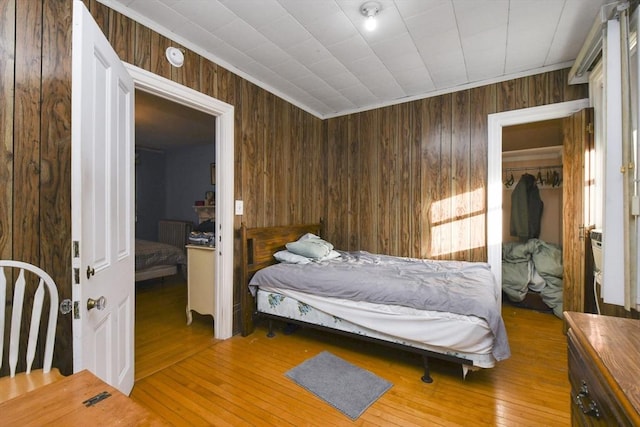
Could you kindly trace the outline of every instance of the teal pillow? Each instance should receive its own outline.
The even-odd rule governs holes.
[[[302,241],[291,242],[286,244],[287,250],[295,254],[309,258],[318,259],[325,257],[333,250],[333,245],[319,238],[309,238]]]

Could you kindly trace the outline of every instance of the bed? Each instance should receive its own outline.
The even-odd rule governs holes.
[[[364,252],[347,252],[332,250],[340,255],[332,259],[322,258],[303,264],[276,261],[273,254],[282,254],[293,242],[298,242],[310,235],[321,236],[321,224],[307,224],[282,227],[248,228],[242,224],[241,231],[243,263],[242,268],[242,282],[248,286],[242,293],[242,333],[245,337],[254,331],[254,320],[263,318],[269,321],[269,336],[273,336],[271,320],[278,319],[287,323],[317,328],[356,338],[378,343],[420,354],[424,363],[423,381],[431,382],[428,359],[435,358],[461,363],[465,378],[468,371],[494,367],[495,363],[510,357],[510,349],[501,315],[500,292],[488,264],[456,261],[433,261],[389,256]],[[426,301],[420,294],[401,300],[399,295],[407,293],[399,290],[408,284],[411,289],[435,288],[445,292],[425,298],[436,305],[431,308],[415,301]],[[415,287],[422,276],[436,280],[434,285]],[[363,296],[363,289],[374,289],[373,296]],[[395,281],[399,277],[406,279],[406,284]],[[352,283],[361,282],[366,286],[356,287]],[[451,305],[452,309],[443,309]]]
[[[158,233],[159,241],[152,241],[141,239],[135,239],[135,282],[171,276],[181,273],[186,276],[186,272],[187,258],[185,250],[186,240],[191,228],[191,222],[174,220],[161,220],[158,225]]]

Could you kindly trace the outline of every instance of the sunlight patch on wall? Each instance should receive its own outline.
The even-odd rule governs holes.
[[[483,210],[485,202],[484,191],[480,188],[473,191],[465,193],[441,200],[432,204],[431,211],[431,247],[430,256],[439,256],[477,248],[485,247],[486,225],[486,216]]]

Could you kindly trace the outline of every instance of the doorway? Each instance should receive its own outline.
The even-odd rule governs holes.
[[[498,283],[502,283],[502,254],[503,232],[503,175],[502,171],[503,131],[504,127],[567,117],[576,112],[589,107],[589,99],[579,100],[493,114],[488,115],[488,180],[487,203],[487,243],[488,261]]]
[[[198,211],[195,207],[197,201],[205,201],[205,194],[215,194],[215,185],[211,180],[210,165],[215,164],[215,117],[167,99],[139,90],[135,90],[135,173],[136,177],[135,208],[136,239],[158,242],[159,234],[164,234],[165,243],[171,243],[184,249],[183,239],[178,239],[171,230],[159,230],[160,221],[166,219],[199,225]]]
[[[125,67],[133,79],[135,88],[208,114],[215,117],[215,152],[216,166],[215,170],[216,194],[215,212],[216,224],[216,250],[217,254],[215,269],[215,307],[214,336],[218,339],[226,339],[232,337],[233,319],[233,234],[234,211],[233,207],[234,171],[234,107],[221,101],[127,63]]]
[[[517,306],[547,313],[552,312],[562,318],[563,275],[562,260],[563,220],[563,166],[564,118],[541,121],[508,126],[504,126],[502,135],[503,213],[502,288],[504,301]]]
[[[188,232],[201,231],[206,226],[208,231],[213,231],[214,218],[204,225],[198,205],[208,194],[215,195],[215,186],[211,176],[211,165],[215,165],[215,117],[167,99],[135,89],[135,222],[136,272],[135,297],[135,373],[135,382],[206,348],[213,342],[213,316],[185,315],[185,308],[188,304],[187,265],[188,251],[185,246],[189,243]],[[160,264],[146,269],[141,265],[145,260]],[[164,265],[166,259],[181,264],[177,269],[174,264]],[[207,219],[211,218],[213,206],[206,209]],[[209,275],[209,283],[213,284],[213,268]],[[169,245],[158,248],[157,243]]]

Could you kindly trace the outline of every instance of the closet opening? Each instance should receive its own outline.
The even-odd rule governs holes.
[[[563,222],[563,120],[560,118],[502,127],[502,277],[503,303],[562,316],[563,278],[562,256]]]

